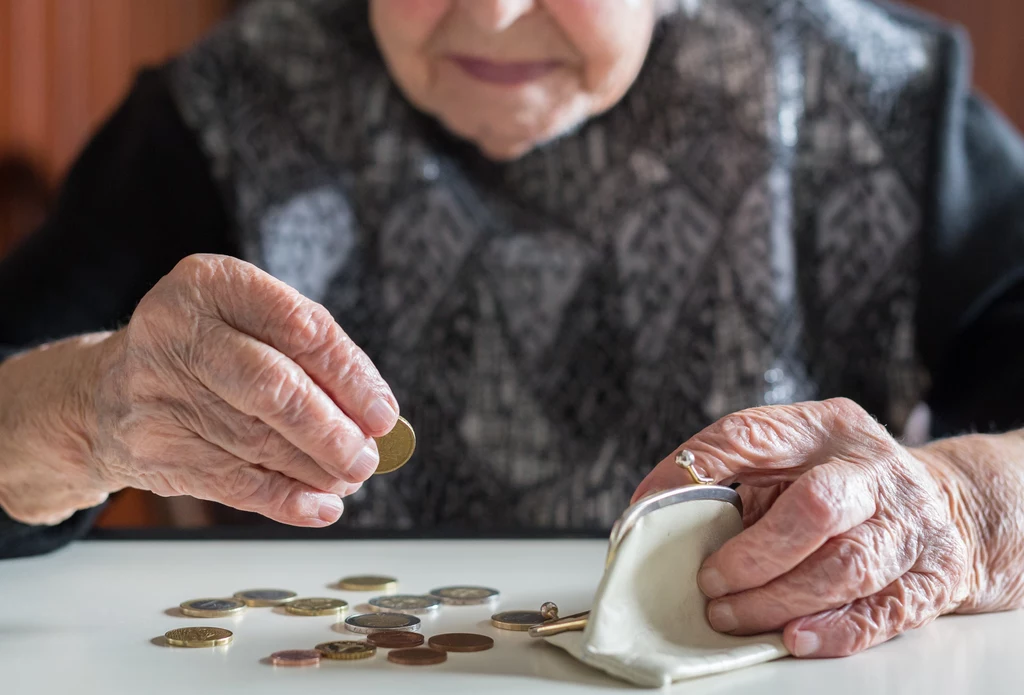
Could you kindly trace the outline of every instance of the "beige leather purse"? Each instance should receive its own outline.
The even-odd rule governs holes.
[[[728,487],[700,484],[657,493],[636,503],[624,512],[611,533],[607,564],[590,613],[547,622],[531,629],[531,634],[561,648],[585,664],[640,686],[661,687],[678,681],[737,669],[787,656],[780,633],[746,637],[730,636],[714,631],[706,619],[707,599],[699,589],[696,576],[704,560],[727,540],[743,530],[740,496]],[[689,455],[688,466],[695,481],[705,482],[692,469],[692,455],[683,451],[680,456]]]

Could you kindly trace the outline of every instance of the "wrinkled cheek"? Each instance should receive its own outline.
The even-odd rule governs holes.
[[[653,24],[653,0],[617,0],[613,3],[602,0],[546,0],[544,6],[584,62],[585,89],[594,93],[608,92],[607,97],[613,98],[628,86],[646,53]]]

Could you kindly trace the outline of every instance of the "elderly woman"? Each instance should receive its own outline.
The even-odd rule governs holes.
[[[715,629],[741,634],[781,629],[796,656],[849,655],[948,613],[1016,609],[1024,595],[1024,403],[1024,149],[1018,135],[965,84],[966,47],[958,33],[921,17],[861,0],[727,0],[657,3],[653,0],[270,0],[253,3],[190,51],[138,80],[130,96],[84,151],[46,225],[0,267],[0,507],[0,554],[44,553],[82,534],[109,493],[128,487],[211,500],[286,524],[344,529],[606,530],[633,498],[684,482],[670,458],[682,445],[696,453],[702,472],[743,492],[747,529],[708,560],[699,577]],[[374,439],[392,429],[400,411],[417,427],[419,456],[399,473],[369,479],[379,462]]]

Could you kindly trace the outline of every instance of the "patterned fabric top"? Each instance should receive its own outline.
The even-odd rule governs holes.
[[[401,472],[372,479],[349,505],[341,526],[407,529],[608,529],[644,475],[683,441],[728,412],[752,406],[842,395],[855,399],[898,433],[928,383],[914,346],[919,249],[935,109],[942,99],[939,38],[863,0],[686,0],[658,25],[646,64],[622,103],[573,132],[512,163],[492,163],[411,107],[393,85],[372,40],[364,0],[257,0],[180,59],[173,69],[178,106],[199,136],[236,221],[243,256],[326,306],[378,365],[418,434],[418,453]]]

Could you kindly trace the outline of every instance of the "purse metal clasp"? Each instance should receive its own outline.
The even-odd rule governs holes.
[[[742,515],[742,505],[738,493],[731,488],[716,485],[714,480],[704,476],[694,467],[695,457],[693,453],[684,449],[676,454],[675,463],[688,471],[693,483],[650,495],[628,508],[617,521],[611,530],[609,547],[606,559],[606,568],[610,565],[621,542],[643,517],[659,509],[688,501],[703,500],[717,500],[733,504]],[[585,630],[590,611],[559,618],[557,606],[549,601],[542,606],[540,611],[546,621],[529,628],[530,637],[547,637],[565,632]]]

